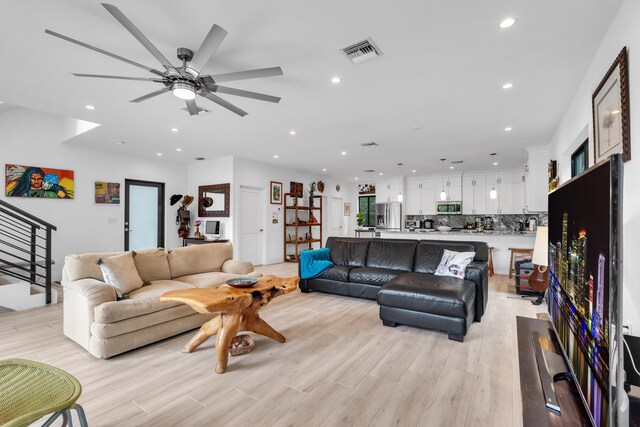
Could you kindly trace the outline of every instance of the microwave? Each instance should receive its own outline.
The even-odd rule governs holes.
[[[437,214],[462,214],[462,201],[444,201],[442,202],[436,202],[436,210]]]

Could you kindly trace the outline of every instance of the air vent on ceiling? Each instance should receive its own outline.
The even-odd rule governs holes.
[[[365,170],[362,172],[368,173],[372,173],[376,172],[376,171],[372,169],[367,169],[369,170]]]
[[[370,37],[365,39],[351,44],[342,48],[343,53],[355,64],[357,64],[377,57],[382,55],[382,51],[375,44]]]
[[[461,164],[464,162],[461,160],[457,161],[453,161],[450,163],[455,164]]]
[[[363,147],[375,147],[379,145],[378,143],[374,142],[368,142],[364,143],[359,144]]]

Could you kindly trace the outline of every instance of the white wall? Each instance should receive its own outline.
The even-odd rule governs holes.
[[[264,264],[283,262],[284,252],[284,205],[271,205],[269,199],[270,181],[283,182],[283,193],[289,192],[289,181],[303,182],[307,191],[311,182],[322,180],[325,184],[325,192],[315,194],[325,196],[324,205],[325,218],[327,216],[331,197],[343,198],[343,202],[348,202],[352,199],[348,186],[341,184],[341,191],[336,191],[337,182],[330,178],[319,175],[314,175],[293,169],[257,162],[242,158],[234,157],[232,196],[238,192],[241,186],[263,189],[265,203],[263,211],[264,228],[265,232],[263,251]],[[343,217],[343,236],[347,233],[348,218],[354,218],[353,203],[351,217]],[[323,218],[323,237],[325,241],[329,234],[327,221]],[[234,215],[236,226],[234,230],[234,240],[237,241],[237,219],[238,215]],[[272,217],[275,212],[278,218],[278,224],[272,224]],[[237,212],[237,198],[234,198],[234,211]],[[233,248],[237,255],[237,248]]]
[[[74,200],[52,199],[37,199],[6,197],[2,190],[0,198],[57,226],[57,231],[53,233],[52,255],[55,262],[53,273],[54,280],[59,280],[65,254],[95,251],[116,251],[124,249],[124,178],[164,182],[166,195],[166,224],[165,245],[170,248],[181,245],[175,224],[175,213],[169,206],[169,196],[175,193],[182,194],[186,186],[186,166],[161,160],[130,156],[114,152],[86,148],[63,142],[81,131],[77,120],[22,108],[0,113],[0,166],[4,168],[5,163],[73,170],[75,174],[75,196]],[[95,205],[94,200],[94,184],[95,180],[121,183],[121,205]],[[109,223],[109,218],[116,218],[116,223]]]
[[[190,207],[192,223],[198,218],[198,186],[231,183],[230,206],[230,217],[214,217],[199,218],[203,220],[220,220],[222,229],[221,238],[233,240],[233,220],[235,193],[233,190],[233,157],[229,156],[220,158],[202,161],[191,164],[187,167],[187,193],[195,197],[194,202]],[[191,228],[192,236],[195,229]],[[205,229],[201,227],[201,232]]]
[[[625,0],[620,8],[581,82],[551,142],[551,157],[559,162],[559,173],[562,183],[570,178],[570,155],[589,135],[591,145],[593,133],[591,127],[592,114],[591,105],[591,95],[623,46],[628,46],[630,103],[631,115],[630,119],[632,160],[624,164],[623,221],[623,284],[623,322],[632,324],[632,335],[640,335],[640,287],[637,282],[638,272],[634,265],[640,258],[640,246],[636,243],[640,235],[640,198],[637,194],[637,189],[640,184],[640,112],[640,73],[640,24],[640,3],[636,0]],[[594,148],[590,145],[589,149],[591,157]]]

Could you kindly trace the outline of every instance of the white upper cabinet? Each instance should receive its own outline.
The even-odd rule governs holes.
[[[435,187],[436,183],[435,179],[413,179],[407,180],[406,187],[406,193],[405,202],[403,207],[406,215],[432,215],[436,213],[435,207],[436,199],[436,192]]]
[[[526,208],[528,212],[546,212],[548,209],[548,171],[549,153],[547,147],[537,147],[533,148],[527,148],[528,155],[527,168],[526,193]]]
[[[398,194],[402,192],[402,181],[399,179],[395,179],[391,180],[385,181],[380,181],[376,182],[376,203],[398,202]]]

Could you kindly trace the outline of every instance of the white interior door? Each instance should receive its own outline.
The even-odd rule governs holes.
[[[329,215],[329,236],[343,236],[343,198],[336,198],[332,197]]]
[[[238,222],[239,238],[238,247],[239,259],[251,262],[255,265],[263,264],[263,257],[262,253],[264,229],[261,199],[261,190],[253,188],[245,187],[240,186],[239,194],[239,209]]]

